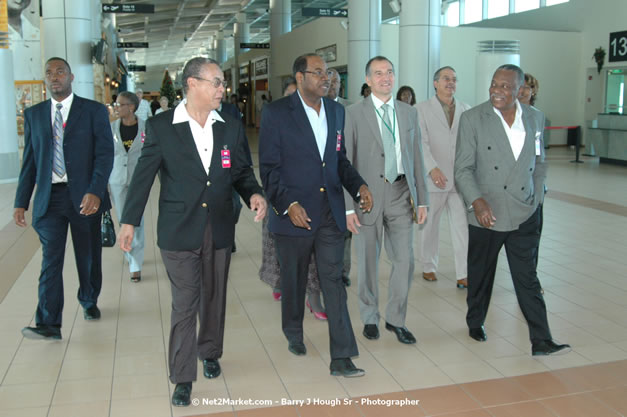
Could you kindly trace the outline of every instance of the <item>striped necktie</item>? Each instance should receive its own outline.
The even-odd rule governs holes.
[[[53,172],[60,178],[64,176],[66,171],[64,162],[63,143],[64,128],[63,123],[63,118],[61,112],[62,104],[57,102],[56,107],[57,108],[53,125],[53,133],[54,137],[53,144],[54,149],[53,168]]]

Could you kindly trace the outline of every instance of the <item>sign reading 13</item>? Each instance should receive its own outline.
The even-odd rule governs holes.
[[[627,31],[618,32],[610,33],[610,44],[608,61],[611,62],[627,61]]]

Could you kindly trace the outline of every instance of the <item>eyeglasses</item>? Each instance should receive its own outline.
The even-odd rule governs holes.
[[[118,107],[130,105],[132,103],[121,103],[115,102],[114,104],[113,102],[113,106]]]
[[[211,83],[211,84],[214,88],[218,88],[221,86],[225,88],[226,88],[228,84],[226,80],[223,80],[217,77],[212,80],[207,79],[200,77],[191,77],[193,78]]]
[[[323,78],[325,75],[327,78],[331,78],[334,74],[333,71],[327,70],[329,71],[324,71],[320,70],[312,71],[306,70],[302,72],[305,73],[309,73],[314,75],[319,78]]]

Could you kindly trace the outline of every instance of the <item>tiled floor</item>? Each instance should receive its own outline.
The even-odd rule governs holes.
[[[257,278],[261,254],[260,226],[245,209],[237,229],[237,252],[233,257],[229,284],[223,374],[215,380],[206,380],[200,372],[192,394],[201,404],[187,408],[172,408],[169,401],[173,386],[168,382],[166,359],[170,306],[170,288],[155,242],[157,194],[153,192],[146,214],[146,260],[140,284],[132,284],[118,248],[103,249],[105,283],[99,302],[104,317],[99,322],[85,322],[76,299],[77,281],[71,243],[66,257],[63,341],[55,342],[24,340],[19,330],[33,321],[41,253],[33,228],[21,230],[10,223],[15,184],[0,185],[0,417],[39,416],[85,417],[226,415],[231,416],[530,416],[615,416],[627,414],[627,182],[627,168],[601,165],[594,159],[585,159],[585,164],[571,164],[572,150],[552,147],[549,151],[550,167],[539,268],[554,338],[573,345],[572,353],[544,358],[531,357],[528,331],[517,304],[505,257],[501,258],[490,311],[486,324],[489,341],[479,344],[468,337],[465,322],[465,292],[455,288],[452,249],[446,221],[442,221],[440,278],[436,283],[420,280],[421,264],[416,265],[416,277],[410,293],[407,327],[419,338],[416,346],[400,345],[391,333],[384,331],[379,341],[366,340],[361,334],[356,292],[356,269],[352,274],[354,285],[349,288],[349,307],[361,354],[354,362],[368,372],[364,378],[342,379],[329,376],[328,326],[307,314],[305,321],[307,357],[289,355],[280,327],[280,305],[271,298],[270,289]],[[389,262],[381,262],[381,295],[385,299]],[[401,406],[393,400],[413,400],[413,404]],[[295,400],[311,401],[301,406]]]

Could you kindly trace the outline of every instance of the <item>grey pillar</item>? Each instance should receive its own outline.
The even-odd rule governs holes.
[[[240,43],[244,43],[249,42],[249,25],[246,21],[246,13],[237,13],[237,21],[234,25],[234,64],[235,70],[233,73],[233,88],[235,93],[237,93],[239,86],[239,57],[240,53],[248,49],[240,49]]]
[[[93,69],[91,61],[92,20],[90,3],[83,0],[46,0],[42,3],[42,25],[41,38],[45,40],[43,44],[43,54],[44,62],[54,56],[66,59],[71,66],[74,79],[72,84],[73,92],[82,97],[92,99],[94,98],[94,88]]]
[[[291,32],[291,0],[270,0],[270,20],[271,24],[270,29],[271,34],[270,41],[270,59],[268,72],[269,76],[269,84],[271,93],[274,98],[278,98],[282,96],[281,74],[277,73],[276,63],[278,59],[279,52],[276,47],[277,40],[283,34]]]
[[[348,47],[348,99],[354,103],[360,99],[360,92],[361,86],[365,80],[365,65],[370,58],[379,54],[380,46],[381,18],[381,0],[348,0],[349,24],[347,49]]]
[[[441,7],[440,0],[412,0],[402,2],[400,14],[399,41],[399,59],[397,75],[397,88],[403,85],[408,85],[414,89],[417,102],[424,101],[434,94],[432,78],[434,73],[440,66]]]
[[[18,140],[15,104],[13,62],[11,50],[3,47],[0,50],[0,91],[4,92],[0,97],[0,126],[2,126],[2,135],[0,135],[0,183],[8,183],[17,181],[19,174],[19,161]]]

